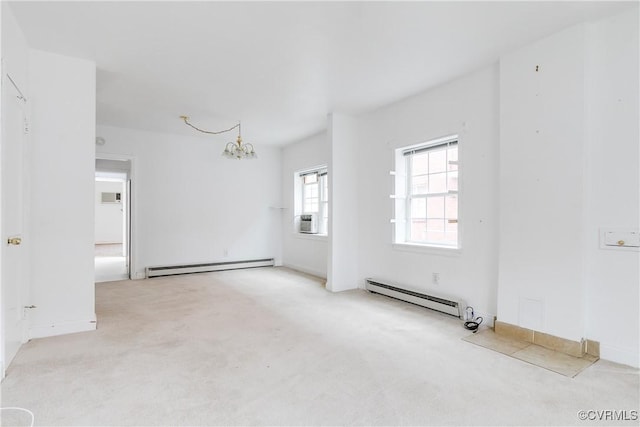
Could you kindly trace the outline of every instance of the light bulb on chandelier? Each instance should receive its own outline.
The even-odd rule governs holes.
[[[234,129],[238,128],[238,135],[236,141],[227,143],[225,149],[222,153],[222,156],[231,159],[253,159],[257,158],[253,145],[249,143],[243,143],[241,135],[241,124],[240,122],[236,125],[228,129],[220,131],[208,131],[198,128],[190,123],[187,116],[179,116],[187,125],[200,132],[210,134],[220,134],[228,132]]]
[[[253,159],[257,157],[253,145],[249,143],[243,145],[240,131],[236,141],[236,142],[228,142],[222,154],[225,158],[248,159]]]

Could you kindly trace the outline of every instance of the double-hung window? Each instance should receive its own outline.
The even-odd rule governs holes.
[[[457,137],[450,137],[418,145],[402,148],[396,151],[397,168],[402,172],[396,174],[396,191],[404,195],[396,201],[396,222],[403,225],[396,225],[396,243],[414,244],[448,248],[459,248],[458,212],[459,200],[458,184],[459,170]]]
[[[328,231],[328,218],[329,214],[328,203],[328,180],[326,167],[296,173],[300,191],[299,195],[301,203],[300,215],[301,221],[306,220],[314,221],[311,229],[314,234],[326,235]],[[299,231],[304,232],[307,228],[303,227],[299,227]]]

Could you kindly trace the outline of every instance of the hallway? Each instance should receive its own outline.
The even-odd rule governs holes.
[[[128,279],[128,275],[126,261],[126,257],[122,256],[123,252],[122,244],[95,244],[95,283],[114,281]]]

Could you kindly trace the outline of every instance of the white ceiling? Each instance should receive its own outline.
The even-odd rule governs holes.
[[[358,114],[391,103],[493,62],[505,52],[576,23],[617,12],[636,3],[596,2],[193,2],[46,2],[11,2],[12,9],[31,47],[95,61],[98,69],[97,80],[98,123],[131,128],[192,135],[196,133],[177,118],[182,114],[189,115],[195,125],[213,130],[226,128],[241,120],[245,142],[282,145],[323,130],[328,112]]]

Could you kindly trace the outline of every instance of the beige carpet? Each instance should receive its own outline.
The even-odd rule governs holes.
[[[578,411],[603,409],[638,410],[639,384],[638,370],[600,360],[572,379],[460,340],[468,333],[456,319],[361,290],[335,294],[325,291],[319,280],[281,268],[265,268],[100,284],[96,286],[98,331],[30,341],[21,349],[2,384],[2,406],[24,407],[34,412],[36,425],[584,425],[597,424],[578,420]],[[616,422],[616,425],[634,425],[638,422]]]

